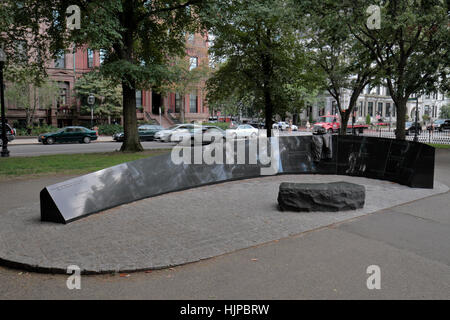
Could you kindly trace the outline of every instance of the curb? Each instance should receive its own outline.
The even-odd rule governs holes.
[[[43,144],[37,141],[35,142],[19,143],[8,143],[8,147],[15,146],[35,145],[39,145]],[[106,143],[115,142],[111,137],[111,140],[105,141],[93,141],[90,143]],[[37,140],[37,138],[35,139]]]

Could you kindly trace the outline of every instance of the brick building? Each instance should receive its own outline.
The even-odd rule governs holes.
[[[41,124],[46,123],[53,126],[62,127],[72,125],[81,125],[90,126],[91,114],[82,114],[80,102],[76,98],[74,90],[76,81],[86,73],[100,66],[102,60],[101,53],[85,48],[70,49],[66,52],[62,52],[54,61],[50,62],[47,71],[50,78],[58,84],[60,96],[55,98],[51,108],[45,109],[38,108],[35,113],[34,122]],[[156,121],[166,127],[179,121],[181,104],[181,99],[185,99],[185,116],[186,122],[198,120],[208,120],[209,111],[205,101],[204,83],[200,83],[197,89],[183,97],[173,91],[165,96],[149,90],[136,91],[136,109],[138,121]],[[186,36],[187,55],[190,61],[191,68],[195,68],[199,64],[208,60],[208,37],[200,34]],[[16,126],[23,127],[26,118],[24,109],[10,101],[6,101],[7,117],[9,122]],[[94,121],[122,123],[122,119],[97,119],[94,115]],[[163,112],[160,118],[159,113],[160,107]]]

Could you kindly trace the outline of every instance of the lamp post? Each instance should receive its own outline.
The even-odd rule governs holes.
[[[90,105],[91,113],[91,130],[93,127],[93,113],[95,100],[95,96],[92,94],[90,94],[87,99],[88,104]]]
[[[1,100],[1,122],[2,128],[1,126],[2,142],[2,146],[1,157],[9,157],[9,151],[7,148],[8,141],[6,133],[6,117],[5,113],[4,92],[3,71],[4,65],[6,60],[6,56],[5,53],[1,47],[0,50],[0,84],[1,90],[0,88]]]

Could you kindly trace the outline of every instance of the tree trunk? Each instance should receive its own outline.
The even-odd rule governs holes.
[[[340,129],[339,135],[346,135],[347,132],[348,122],[351,114],[352,113],[347,111],[351,111],[350,107],[349,109],[344,110],[341,112],[340,113],[341,118]]]
[[[406,114],[407,106],[406,108],[407,101],[408,100],[403,98],[403,99],[394,100],[395,105],[397,110],[396,123],[396,139],[401,140],[405,140],[405,130]]]
[[[120,150],[123,152],[136,152],[143,151],[142,145],[140,144],[137,126],[136,105],[136,90],[132,81],[126,81],[122,81],[123,99],[123,105],[124,127],[124,141],[122,145]]]
[[[267,133],[267,137],[269,138],[273,135],[271,135],[272,131],[272,127],[273,121],[272,122],[273,112],[273,105],[271,99],[270,91],[268,88],[264,88],[264,92],[265,112],[266,117],[265,121],[265,124]]]

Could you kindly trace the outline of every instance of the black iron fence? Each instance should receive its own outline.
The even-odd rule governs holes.
[[[418,136],[418,141],[423,143],[446,144],[450,144],[450,130],[436,131],[423,129]],[[379,128],[365,129],[363,135],[366,136],[378,137],[389,138],[395,139],[395,135],[394,128],[378,127]],[[407,131],[406,136],[406,140],[413,141],[415,135],[414,131]]]

